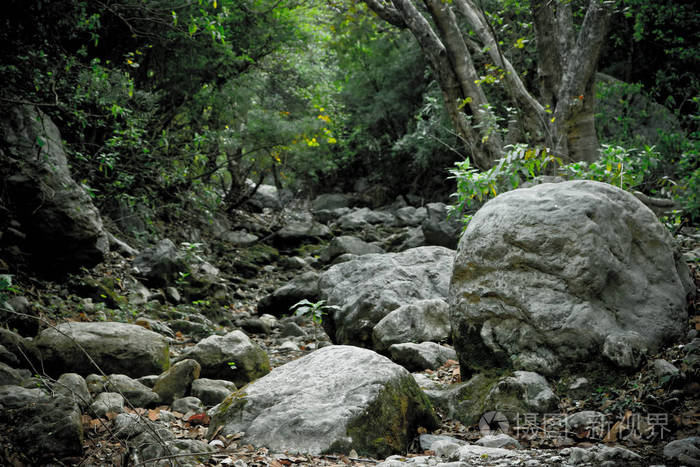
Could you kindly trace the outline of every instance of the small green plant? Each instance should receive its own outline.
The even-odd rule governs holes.
[[[9,299],[10,294],[15,294],[19,292],[17,288],[13,286],[12,279],[12,275],[6,274],[2,274],[0,277],[0,306],[5,306],[5,301]]]
[[[339,307],[332,305],[326,305],[325,300],[320,300],[316,302],[312,302],[307,299],[304,299],[291,306],[289,310],[294,312],[294,316],[306,316],[310,318],[314,325],[314,340],[317,340],[317,328],[323,323],[323,315],[328,313],[326,312],[330,310],[339,310]]]
[[[450,170],[451,177],[457,180],[457,192],[451,195],[457,199],[456,205],[451,208],[451,215],[468,212],[476,202],[480,203],[496,196],[502,192],[509,191],[517,188],[525,181],[546,173],[548,166],[551,171],[561,164],[561,160],[550,153],[545,149],[537,147],[533,148],[523,144],[506,146],[507,151],[503,158],[499,159],[496,165],[490,169],[482,172],[471,165],[468,159],[456,163],[456,168]],[[471,220],[471,216],[466,216],[461,219],[465,225]]]
[[[200,255],[203,250],[203,243],[198,243],[182,242],[180,245],[180,251],[184,254],[185,258],[188,263],[197,262],[204,262]]]
[[[232,362],[227,362],[228,365],[231,370],[233,370],[237,369],[237,366],[235,362],[231,361]]]

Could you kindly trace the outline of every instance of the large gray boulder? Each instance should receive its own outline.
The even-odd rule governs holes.
[[[687,321],[686,296],[692,291],[686,265],[676,260],[670,235],[650,210],[632,195],[610,185],[588,181],[575,181],[555,184],[545,184],[505,193],[490,201],[476,213],[461,239],[455,260],[449,297],[454,343],[464,376],[479,368],[510,366],[549,375],[557,374],[568,362],[629,368],[636,366],[645,352],[653,352],[682,335]]]
[[[71,272],[83,267],[90,267],[101,262],[109,250],[109,242],[99,213],[86,191],[72,179],[59,130],[49,117],[31,105],[17,105],[5,111],[0,126],[0,177],[12,214],[21,224],[20,230],[26,235],[24,249],[30,253],[37,266],[49,273]]]
[[[420,247],[397,253],[364,255],[350,261],[335,265],[320,275],[319,284],[321,296],[331,305],[339,306],[339,310],[331,311],[323,323],[328,334],[334,343],[371,347],[373,330],[376,324],[389,313],[403,305],[427,299],[444,299],[447,295],[449,279],[451,271],[454,251],[441,247]]]
[[[95,364],[104,373],[125,374],[134,378],[152,374],[160,374],[169,367],[169,347],[164,337],[137,325],[115,322],[68,322],[42,331],[36,339],[36,346],[43,361],[42,366],[49,374],[57,376],[65,372],[73,372],[83,375],[87,375],[96,372]]]
[[[189,348],[180,355],[179,360],[192,359],[198,362],[201,366],[201,376],[207,378],[228,380],[233,382],[236,386],[240,387],[270,372],[270,364],[267,354],[242,331],[236,330],[223,336],[213,335],[206,338],[193,347]]]
[[[347,453],[353,449],[359,454],[381,458],[396,452],[404,452],[420,426],[430,429],[436,426],[437,421],[429,403],[408,371],[373,351],[349,346],[328,346],[275,369],[269,374],[231,395],[213,410],[210,433],[223,426],[220,433],[224,435],[245,432],[241,442],[266,446],[277,453],[285,451],[312,454],[331,453]]]

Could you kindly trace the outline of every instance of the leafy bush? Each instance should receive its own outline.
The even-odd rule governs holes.
[[[457,183],[456,202],[452,209],[453,216],[456,212],[468,213],[485,201],[503,192],[518,188],[524,181],[531,181],[540,176],[556,174],[568,179],[594,180],[607,183],[628,191],[639,191],[656,196],[674,198],[682,208],[682,217],[691,223],[700,220],[700,145],[697,139],[684,140],[684,150],[676,163],[672,164],[653,147],[646,146],[641,149],[629,149],[618,146],[606,145],[601,146],[599,159],[593,163],[578,162],[562,165],[561,160],[540,148],[533,148],[523,145],[509,146],[506,155],[492,168],[483,173],[471,166],[468,160],[457,163],[455,168],[449,171]],[[467,214],[463,219],[465,226],[472,218]],[[677,219],[674,223],[680,223],[682,219]]]

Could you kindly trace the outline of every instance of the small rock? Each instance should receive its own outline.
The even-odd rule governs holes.
[[[199,413],[203,410],[203,404],[201,400],[193,396],[189,396],[174,400],[171,407],[173,411],[179,412],[184,414],[191,411]]]
[[[95,414],[96,417],[103,418],[108,412],[119,413],[123,413],[125,402],[124,398],[121,394],[110,392],[104,392],[97,395],[90,407],[91,412]]]
[[[700,466],[700,437],[697,436],[673,441],[667,444],[663,449],[664,458],[670,461],[674,461],[691,466]]]
[[[59,394],[69,398],[74,401],[77,405],[83,409],[90,405],[92,401],[85,379],[81,376],[75,373],[63,373],[58,379],[54,387],[54,391]]]
[[[188,393],[193,381],[200,377],[201,367],[197,361],[190,359],[186,359],[175,364],[168,370],[159,376],[153,387],[153,392],[157,393],[162,403],[167,405],[172,403],[174,399],[183,397]]]
[[[200,399],[205,406],[212,406],[218,404],[221,402],[232,393],[237,390],[236,385],[230,381],[209,379],[205,378],[200,378],[192,382],[191,395]]]
[[[486,447],[498,448],[521,449],[521,445],[517,440],[506,434],[502,433],[496,435],[488,435],[481,438],[474,443],[478,445]]]

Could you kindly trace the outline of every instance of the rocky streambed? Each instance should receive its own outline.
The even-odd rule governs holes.
[[[252,466],[308,465],[457,466],[482,465],[700,465],[698,394],[700,344],[696,303],[700,241],[698,230],[684,229],[674,239],[647,209],[631,195],[596,183],[546,184],[497,198],[476,215],[463,236],[459,222],[447,220],[446,205],[399,198],[390,206],[374,207],[359,194],[322,195],[309,203],[283,204],[271,186],[260,191],[256,199],[261,212],[198,220],[165,228],[163,238],[136,249],[115,238],[106,261],[59,283],[19,276],[2,312],[7,327],[0,330],[0,392],[3,456],[7,465],[221,465]],[[296,317],[289,307],[308,299],[310,312]]]

